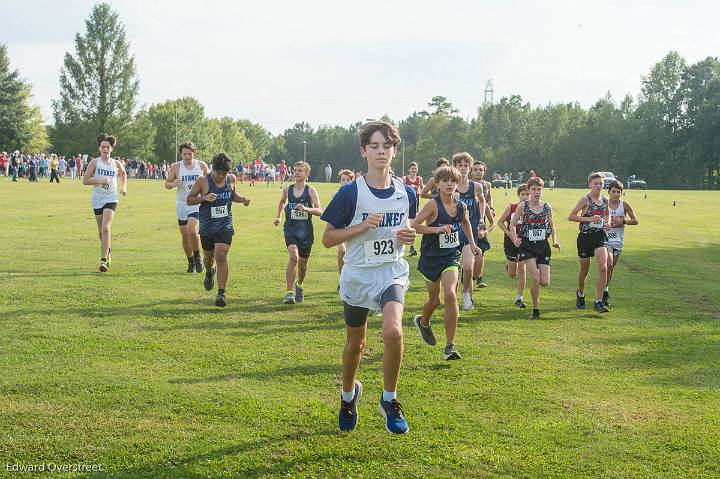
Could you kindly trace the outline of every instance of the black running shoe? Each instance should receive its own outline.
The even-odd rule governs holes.
[[[530,318],[530,320],[540,320],[540,313],[539,309],[533,309],[533,312]]]
[[[195,271],[195,263],[191,258],[189,261],[188,259],[188,264],[187,273],[194,273]]]
[[[205,289],[208,291],[212,290],[214,286],[214,276],[216,272],[216,268],[214,265],[211,270],[207,271],[206,272],[203,284],[204,284]]]
[[[516,299],[515,306],[518,308],[523,309],[527,308],[526,304],[520,299]]]
[[[224,307],[226,306],[226,302],[225,295],[221,293],[218,293],[214,305],[220,307]]]
[[[422,316],[420,315],[415,315],[414,321],[420,333],[423,340],[428,344],[434,346],[436,343],[436,339],[432,329],[432,325],[424,326],[421,324],[421,320]]]
[[[200,256],[198,256],[194,258],[195,271],[198,273],[202,273],[204,271],[204,267],[202,259]]]
[[[609,306],[609,300],[610,296],[608,291],[604,291],[603,294],[602,301],[604,306],[607,307]]]
[[[602,300],[597,300],[595,301],[594,302],[594,310],[599,313],[605,313],[609,312],[609,309],[604,305]]]
[[[455,345],[451,343],[452,344],[447,344],[444,351],[444,356],[443,356],[445,360],[457,360],[461,359],[461,356]]]
[[[338,417],[338,424],[341,431],[346,432],[352,431],[356,427],[358,419],[358,410],[357,405],[362,393],[362,386],[360,382],[356,380],[354,391],[354,396],[352,400],[348,402],[344,401],[341,396],[341,405]]]
[[[416,256],[418,254],[414,247],[414,245],[411,245],[409,251],[409,256]]]
[[[480,277],[476,281],[476,287],[479,288],[486,288],[487,286]]]
[[[585,297],[583,295],[582,298],[576,290],[576,309],[586,309],[585,301]]]

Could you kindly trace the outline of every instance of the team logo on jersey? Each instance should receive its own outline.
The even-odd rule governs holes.
[[[184,175],[181,177],[181,181],[186,182],[192,181],[196,181],[199,177],[200,176],[196,174],[194,175]]]
[[[381,213],[383,217],[378,227],[393,227],[398,226],[404,223],[405,217],[405,212],[391,212],[389,213]],[[368,217],[370,213],[362,213],[362,222]]]
[[[104,176],[111,176],[109,177],[115,176],[115,171],[113,170],[108,170],[100,168],[97,168],[96,170],[97,174]]]

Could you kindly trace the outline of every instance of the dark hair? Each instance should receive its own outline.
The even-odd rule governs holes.
[[[450,166],[450,164],[448,160],[446,158],[442,157],[438,159],[436,163],[436,168],[443,166]]]
[[[456,153],[452,156],[452,160],[453,166],[457,166],[459,162],[463,161],[467,161],[468,163],[472,165],[474,158],[467,152],[458,152],[460,153]]]
[[[611,181],[608,186],[608,193],[612,188],[616,188],[623,192],[624,186],[622,182],[616,179]]]
[[[102,133],[98,135],[97,140],[97,146],[99,147],[102,142],[102,141],[106,141],[110,143],[111,147],[115,147],[117,141],[115,137],[106,133]]]
[[[232,160],[222,151],[212,158],[212,171],[224,171],[229,172],[232,168]]]
[[[364,147],[371,143],[370,139],[375,132],[380,131],[384,137],[386,141],[394,146],[400,145],[401,139],[397,127],[390,123],[382,121],[372,121],[363,125],[358,132],[358,137],[360,142],[360,146]]]
[[[518,197],[520,195],[522,191],[529,191],[528,185],[525,183],[523,183],[519,185],[517,189],[517,193]]]
[[[193,142],[188,140],[180,144],[178,148],[178,153],[181,154],[183,149],[190,149],[193,153],[193,154],[197,152],[197,149]]]
[[[472,165],[473,166],[477,165],[478,164],[482,165],[487,171],[487,168],[484,162],[480,160],[475,160]]]
[[[441,166],[436,169],[433,176],[435,182],[439,184],[440,181],[453,181],[458,184],[462,178],[460,172],[453,166],[445,165],[447,166]]]

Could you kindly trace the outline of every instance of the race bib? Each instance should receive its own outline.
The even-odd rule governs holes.
[[[221,206],[211,207],[210,209],[212,218],[220,218],[227,217],[228,215],[228,207],[227,205],[223,205]]]
[[[455,231],[450,233],[439,233],[439,244],[440,248],[448,249],[455,248],[459,247],[459,231]]]
[[[529,229],[528,232],[528,236],[529,240],[534,242],[538,241],[542,241],[546,239],[546,230],[543,228],[537,228],[535,229]]]
[[[589,227],[598,229],[603,227],[604,225],[604,218],[599,219],[601,220],[595,222],[589,223]]]
[[[609,241],[610,240],[615,240],[619,239],[620,236],[618,231],[608,231],[607,236]]]
[[[391,237],[386,239],[372,240],[364,242],[364,246],[366,262],[391,262],[395,260],[395,255],[396,249],[394,241]]]
[[[307,220],[309,219],[309,215],[307,211],[303,211],[296,209],[291,209],[290,212],[290,218],[293,220]]]

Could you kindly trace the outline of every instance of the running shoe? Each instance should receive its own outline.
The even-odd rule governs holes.
[[[432,325],[424,326],[421,324],[421,320],[422,316],[417,314],[414,318],[414,321],[420,333],[423,340],[428,344],[432,346],[436,345],[436,339],[432,329]]]
[[[285,296],[283,302],[285,304],[295,304],[296,300],[295,297],[295,293],[292,291],[288,291]]]
[[[108,265],[106,260],[101,260],[99,267],[99,271],[103,273],[108,271]]]
[[[204,271],[204,267],[202,259],[200,256],[198,256],[194,258],[195,271],[198,273],[202,273]]]
[[[602,300],[597,300],[595,301],[594,302],[594,310],[599,313],[605,313],[609,312],[609,310],[604,304]]]
[[[445,360],[457,360],[461,359],[461,356],[455,345],[451,343],[452,344],[447,344],[444,351],[444,356],[443,356]]]
[[[530,320],[540,320],[540,313],[539,309],[533,309],[533,312],[530,318]]]
[[[578,294],[580,293],[576,291],[576,309],[586,309],[585,301],[585,297]]]
[[[469,292],[463,292],[462,294],[462,298],[463,310],[466,311],[472,310],[474,306],[471,295]]]
[[[214,265],[211,270],[207,271],[206,272],[203,284],[204,284],[205,289],[208,291],[212,290],[214,286],[214,276],[216,272],[216,268]]]
[[[516,299],[515,306],[518,308],[523,309],[527,308],[526,304],[520,299]]]
[[[604,306],[607,307],[609,306],[609,300],[610,296],[608,291],[604,291],[603,294],[602,301]]]
[[[414,247],[414,245],[411,245],[409,249],[409,256],[416,256],[418,254]]]
[[[384,401],[381,396],[379,404],[379,409],[380,413],[385,420],[385,427],[388,432],[395,434],[403,434],[408,432],[409,427],[404,417],[399,401],[396,399],[389,401]]]
[[[219,307],[224,307],[226,306],[226,302],[225,295],[222,293],[218,293],[214,304]]]
[[[488,286],[481,280],[483,279],[479,278],[476,281],[476,287],[479,288],[485,288]]]
[[[187,273],[194,273],[195,271],[195,264],[194,260],[190,259],[189,258],[188,263]]]
[[[296,281],[295,286],[295,302],[298,303],[302,303],[304,300],[304,292],[303,287],[302,289]]]
[[[348,402],[344,401],[341,396],[341,404],[338,416],[338,424],[341,431],[346,432],[352,431],[356,427],[358,420],[358,410],[357,405],[362,393],[362,386],[360,382],[356,380],[355,382],[354,395],[353,399]]]

